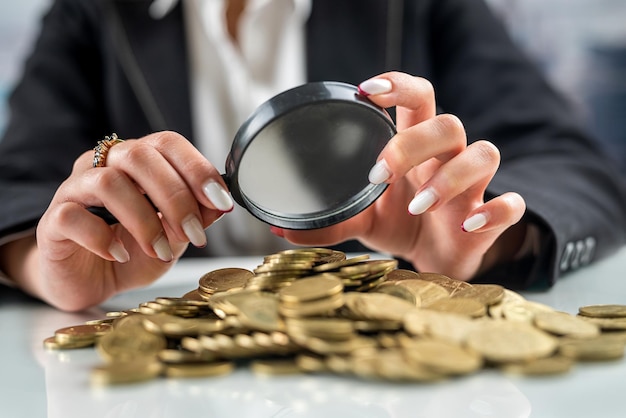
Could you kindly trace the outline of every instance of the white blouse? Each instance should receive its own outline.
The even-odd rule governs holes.
[[[238,23],[238,43],[234,42],[228,33],[226,22],[227,0],[183,0],[184,14],[190,59],[191,101],[193,126],[197,148],[223,173],[226,159],[237,130],[254,110],[262,103],[278,93],[304,83],[306,79],[304,26],[310,11],[310,0],[248,0]],[[245,210],[235,204],[235,209],[207,229],[208,242],[207,249],[209,254],[219,256],[265,254],[291,247],[286,241],[271,234],[268,225],[256,219]],[[178,0],[155,0],[153,10],[158,9],[158,4],[166,13]]]

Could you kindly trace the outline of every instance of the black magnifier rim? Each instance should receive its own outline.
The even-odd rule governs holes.
[[[278,214],[264,210],[246,197],[240,190],[238,179],[239,165],[249,145],[263,129],[276,120],[304,106],[333,102],[339,102],[361,107],[371,111],[376,123],[384,122],[390,128],[391,136],[381,140],[380,152],[385,143],[396,133],[395,125],[390,116],[384,108],[378,106],[359,93],[357,87],[347,83],[332,81],[319,81],[305,84],[280,93],[259,106],[251,116],[242,124],[233,141],[230,153],[227,158],[224,178],[235,201],[249,211],[252,215],[269,224],[280,228],[301,230],[327,227],[345,220],[359,213],[369,206],[384,192],[388,185],[384,183],[376,185],[370,184],[338,208],[300,216]]]

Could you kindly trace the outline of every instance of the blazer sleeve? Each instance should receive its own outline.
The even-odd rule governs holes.
[[[62,0],[54,3],[43,19],[38,39],[23,69],[22,77],[9,97],[9,122],[0,144],[0,202],[0,238],[35,226],[61,182],[70,174],[73,162],[80,154],[92,148],[107,132],[103,124],[106,113],[102,105],[102,88],[99,80],[102,75],[103,62],[93,45],[98,35],[88,21],[88,15],[80,3],[92,3]]]
[[[597,142],[583,129],[582,119],[567,100],[550,86],[535,66],[512,42],[505,29],[481,0],[435,0],[430,3],[428,20],[432,78],[438,102],[443,111],[455,114],[464,122],[469,141],[485,138],[496,144],[501,151],[501,165],[488,190],[488,198],[511,190],[520,193],[527,202],[526,218],[541,230],[541,249],[533,262],[494,270],[487,279],[500,279],[517,287],[525,287],[542,282],[550,286],[560,275],[612,254],[625,243],[626,219],[626,202],[624,181],[617,168],[612,166],[608,157],[601,152]]]

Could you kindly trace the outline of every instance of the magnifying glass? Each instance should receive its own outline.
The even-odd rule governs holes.
[[[339,82],[324,81],[308,83],[280,93],[259,106],[237,132],[226,162],[226,171],[223,177],[235,201],[259,219],[271,225],[287,229],[313,229],[325,227],[344,221],[367,208],[385,191],[387,184],[370,184],[367,175],[386,143],[396,133],[395,124],[387,112],[359,93],[355,86]],[[88,208],[111,224],[117,221],[103,208]]]

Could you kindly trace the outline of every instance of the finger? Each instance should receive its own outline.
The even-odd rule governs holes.
[[[66,182],[59,190],[53,201],[57,203],[62,202],[76,202],[86,206],[98,206],[105,207],[128,231],[141,247],[144,253],[150,257],[160,259],[167,262],[172,261],[173,255],[167,238],[164,233],[162,222],[152,205],[140,191],[132,180],[123,172],[111,167],[101,167],[96,169],[89,170],[83,175],[73,181]],[[79,232],[86,235],[85,229]]]
[[[469,213],[462,225],[463,230],[467,232],[485,232],[502,231],[520,221],[526,210],[526,205],[524,199],[517,193],[509,192],[501,195],[476,208]]]
[[[206,245],[206,241],[198,201],[179,172],[170,164],[163,154],[148,142],[140,140],[131,140],[115,146],[109,152],[106,168],[114,169],[122,172],[134,182],[140,190],[145,192],[172,228],[175,238],[179,241],[191,241],[195,246],[202,247]],[[118,216],[118,221],[123,222]]]
[[[113,231],[102,219],[87,212],[83,206],[74,202],[64,202],[48,212],[44,216],[38,228],[38,238],[40,250],[45,253],[47,258],[54,260],[64,259],[69,256],[59,247],[50,245],[40,245],[45,239],[57,242],[68,240],[106,260],[124,263],[129,261],[130,257],[122,242],[117,239]],[[45,228],[45,225],[54,225],[54,228]],[[56,247],[58,253],[52,253]]]
[[[233,208],[234,204],[230,195],[226,192],[227,188],[219,172],[191,143],[182,136],[173,132],[160,132],[146,137],[143,139],[160,152],[182,177],[198,201],[204,206],[224,212],[230,212]],[[170,151],[176,148],[176,152]]]
[[[396,107],[399,131],[435,116],[436,108],[434,89],[431,83],[426,79],[399,72],[388,72],[362,82],[359,86],[359,92],[378,105],[385,108]]]
[[[376,184],[384,182],[392,183],[403,177],[413,168],[433,158],[437,158],[441,162],[447,161],[464,150],[467,142],[464,128],[460,120],[455,116],[447,114],[442,114],[420,123],[397,133],[387,144],[379,155],[378,160],[369,173],[369,182]]]
[[[500,158],[499,150],[491,143],[487,141],[477,141],[469,146],[461,153],[439,167],[428,181],[422,187],[409,204],[408,211],[414,215],[418,215],[428,210],[434,210],[460,195],[469,191],[474,191],[474,200],[482,202],[484,191],[498,169]],[[472,200],[471,196],[464,197]]]

